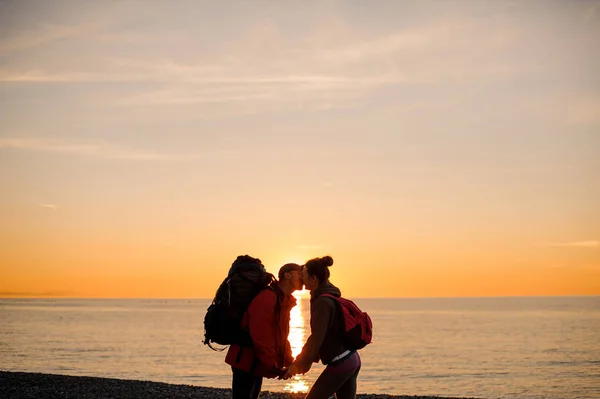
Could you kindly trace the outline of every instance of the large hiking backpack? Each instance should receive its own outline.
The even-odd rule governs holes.
[[[339,310],[342,315],[340,329],[342,332],[342,339],[344,344],[348,349],[355,350],[361,349],[372,342],[372,322],[370,317],[367,313],[362,311],[353,301],[342,297],[337,297],[327,293],[319,295],[332,298],[336,301]]]
[[[203,343],[214,350],[224,350],[214,348],[212,344],[226,345],[237,344],[244,346],[252,346],[252,341],[248,331],[241,328],[241,323],[244,313],[256,295],[274,280],[274,276],[266,271],[260,260],[247,255],[240,255],[233,263],[226,277],[219,287],[211,304],[208,308],[204,320],[205,338]]]

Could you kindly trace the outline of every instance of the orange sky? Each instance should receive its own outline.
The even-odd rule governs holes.
[[[91,223],[83,223],[78,217],[74,227],[60,220],[58,209],[50,212],[39,210],[37,221],[30,229],[22,224],[1,237],[6,246],[2,250],[3,264],[0,291],[4,296],[16,295],[94,297],[211,297],[227,271],[229,266],[238,254],[248,253],[261,258],[269,271],[276,273],[279,265],[289,261],[302,262],[312,257],[329,253],[334,256],[335,264],[331,269],[333,282],[341,287],[346,295],[354,297],[492,296],[513,295],[599,295],[598,254],[594,242],[566,246],[546,245],[524,241],[522,245],[511,245],[508,238],[477,238],[466,232],[443,243],[441,239],[446,234],[423,237],[389,228],[389,233],[372,228],[345,230],[337,227],[314,233],[313,238],[324,245],[295,245],[311,235],[310,230],[303,236],[300,228],[285,228],[281,222],[272,231],[257,229],[256,238],[251,231],[244,233],[242,224],[208,230],[199,223],[190,223],[191,228],[180,227],[181,231],[168,223],[163,226],[152,225],[150,221],[129,229],[111,219],[106,223],[115,225],[114,231],[102,230],[94,217]],[[356,236],[365,238],[354,247]],[[302,225],[301,220],[292,220],[292,225]]]
[[[414,297],[534,295],[600,295],[600,74],[600,8],[595,2],[520,3],[498,2],[382,2],[375,8],[353,1],[306,4],[267,2],[260,6],[225,2],[161,4],[141,8],[127,2],[67,4],[0,2],[0,296],[138,297],[211,297],[237,254],[258,256],[273,273],[284,263],[329,254],[333,256],[332,280],[350,297]]]

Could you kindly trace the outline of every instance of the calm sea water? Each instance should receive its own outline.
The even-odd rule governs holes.
[[[359,376],[359,393],[455,396],[472,396],[482,398],[600,398],[600,297],[545,297],[538,298],[388,299],[365,299],[355,301],[372,316],[374,324],[374,342],[360,352],[364,363]],[[62,299],[0,299],[0,369],[7,370],[121,378],[218,387],[230,387],[230,369],[223,361],[225,353],[214,352],[202,344],[203,333],[202,322],[209,300],[88,300]],[[307,336],[308,318],[308,300],[302,300],[293,313],[290,340],[295,352],[299,351]],[[317,364],[305,375],[289,381],[265,380],[264,388],[269,390],[306,391],[324,367]]]

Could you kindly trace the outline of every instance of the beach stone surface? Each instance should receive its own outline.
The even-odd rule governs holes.
[[[169,398],[224,399],[231,398],[231,390],[227,389],[185,385],[178,385],[147,381],[125,380],[106,378],[88,377],[35,373],[0,371],[0,397],[8,399],[101,399]],[[358,394],[357,399],[432,399],[436,397],[414,396],[399,396],[368,394]],[[297,394],[263,391],[259,398],[268,399],[298,399],[303,398],[305,394]],[[445,397],[443,399],[462,399]]]

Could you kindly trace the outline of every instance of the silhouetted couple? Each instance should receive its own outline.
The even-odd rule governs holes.
[[[329,256],[309,260],[302,266],[293,263],[285,264],[280,268],[277,281],[271,285],[275,289],[265,289],[254,298],[242,320],[242,326],[248,328],[254,347],[244,347],[231,344],[225,360],[233,368],[232,393],[233,399],[257,399],[260,393],[263,378],[276,378],[287,379],[297,374],[303,374],[310,370],[312,364],[321,361],[326,367],[312,387],[306,397],[312,399],[327,399],[335,393],[338,399],[355,398],[361,361],[357,352],[346,348],[342,342],[342,333],[339,327],[343,316],[333,298],[321,294],[328,294],[338,297],[342,296],[340,290],[329,282],[330,273],[329,269],[333,264],[333,259]],[[304,285],[310,292],[310,321],[311,333],[300,354],[294,361],[288,339],[291,309],[296,305],[296,300],[292,295],[295,290],[301,290]]]

